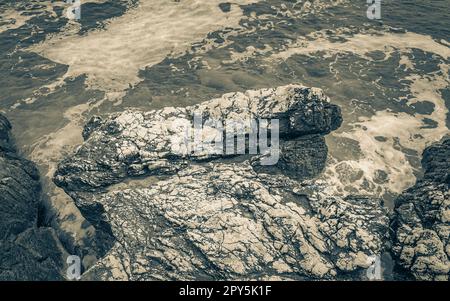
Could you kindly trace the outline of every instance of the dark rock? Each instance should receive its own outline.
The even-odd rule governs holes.
[[[103,124],[103,122],[102,118],[98,116],[93,116],[85,126],[83,130],[82,135],[85,140],[87,140],[92,132],[98,128]]]
[[[427,180],[432,181],[438,183],[443,183],[450,184],[450,138],[448,138],[439,143],[431,146],[425,149],[422,160],[422,165],[425,170],[424,177]]]
[[[5,117],[0,114],[0,255],[0,280],[63,280],[60,271],[64,265],[63,255],[64,251],[52,229],[38,226],[38,214],[40,203],[40,191],[39,174],[34,164],[19,157],[16,153],[9,136],[11,126]]]
[[[258,159],[252,162],[252,165],[255,170],[259,172],[274,173],[282,173],[298,180],[310,178],[316,176],[324,169],[327,157],[328,149],[323,136],[317,135],[310,135],[286,141],[281,141],[280,146],[280,155],[279,162],[275,165],[261,165]]]
[[[227,13],[231,11],[231,3],[227,2],[223,2],[225,3],[221,3],[220,2],[219,7],[222,11],[222,12]]]
[[[342,122],[342,117],[340,108],[324,100],[324,95],[307,89],[299,90],[295,93],[296,100],[294,105],[290,107],[287,112],[279,114],[278,118],[280,119],[280,136],[291,138],[312,134],[327,134],[341,126]]]
[[[423,154],[422,164],[424,169],[424,177],[417,181],[416,185],[405,191],[395,202],[395,214],[392,226],[394,234],[393,251],[399,266],[408,271],[418,280],[448,280],[450,269],[450,191],[449,187],[450,153],[450,138],[446,138],[441,142],[426,148]]]

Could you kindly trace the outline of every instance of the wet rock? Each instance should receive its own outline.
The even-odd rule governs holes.
[[[111,225],[116,242],[106,256],[84,274],[86,280],[153,280],[290,279],[365,279],[365,270],[370,264],[369,258],[382,252],[389,221],[381,204],[377,200],[362,198],[322,198],[318,192],[309,195],[305,200],[307,205],[300,201],[302,186],[284,176],[258,175],[248,163],[232,164],[211,163],[201,166],[191,166],[168,178],[144,189],[114,190],[106,194],[94,196],[90,204],[83,203],[79,206],[99,205],[103,208],[102,218]],[[308,189],[320,191],[320,187],[309,184]]]
[[[102,118],[98,116],[93,116],[85,126],[83,130],[82,135],[85,140],[87,140],[92,132],[98,128],[103,124],[103,122]]]
[[[327,157],[328,149],[323,136],[319,135],[308,135],[293,140],[281,141],[280,148],[279,162],[275,165],[262,165],[259,159],[257,157],[252,163],[254,169],[259,172],[272,173],[282,173],[296,179],[304,179],[313,177],[318,174],[324,169]]]
[[[422,164],[425,172],[423,178],[417,181],[416,185],[407,190],[396,200],[395,209],[395,216],[393,220],[394,240],[393,252],[400,267],[408,271],[418,280],[448,280],[450,271],[450,191],[449,187],[450,181],[449,173],[450,169],[450,139],[448,138],[427,148],[423,154]]]
[[[4,116],[0,114],[0,139],[5,140],[7,140],[9,136],[9,130],[11,129],[11,125],[7,118]]]
[[[222,12],[227,13],[231,11],[231,3],[227,2],[223,2],[225,3],[221,3],[220,2],[219,7],[222,11]]]
[[[34,164],[19,157],[16,152],[9,136],[11,125],[5,117],[0,114],[0,255],[0,280],[63,280],[60,271],[64,265],[63,255],[64,251],[53,230],[45,227],[38,227],[38,214],[40,202],[40,186],[38,172]]]
[[[387,238],[388,216],[379,200],[360,197],[339,198],[323,194],[324,185],[308,179],[320,173],[325,163],[327,151],[323,136],[338,127],[342,121],[339,108],[331,104],[321,90],[294,85],[277,88],[227,94],[220,98],[185,108],[168,108],[146,112],[130,110],[88,123],[85,142],[74,155],[62,161],[55,175],[55,182],[69,193],[87,220],[95,226],[97,231],[114,240],[114,245],[100,260],[83,275],[84,279],[99,280],[130,280],[307,279],[364,279],[373,257],[383,252]],[[219,119],[276,118],[280,120],[280,160],[274,167],[261,166],[261,155],[233,161],[223,154],[174,152],[184,132],[173,125],[187,125],[190,130],[194,113],[199,111],[208,118]]]
[[[194,106],[183,108],[168,107],[163,109],[145,112],[137,110],[130,110],[108,116],[105,120],[95,117],[88,124],[84,132],[85,142],[74,155],[60,163],[54,178],[56,184],[70,191],[91,191],[117,183],[126,178],[132,176],[173,174],[192,163],[225,157],[222,153],[218,154],[211,151],[211,146],[204,144],[201,151],[193,153],[193,149],[198,148],[198,143],[194,141],[186,141],[186,131],[194,129],[194,113],[202,114],[202,120],[224,121],[228,120],[243,121],[243,132],[248,136],[252,130],[251,125],[246,123],[248,120],[279,119],[279,135],[284,140],[291,140],[308,135],[324,135],[339,127],[342,121],[339,107],[329,103],[329,98],[319,89],[295,85],[289,85],[273,89],[265,89],[240,93],[230,93],[218,98]],[[299,150],[295,147],[302,142],[285,143],[281,169],[293,175],[303,175],[295,166],[284,168],[298,159],[288,153]],[[211,126],[204,125],[206,136],[210,138],[217,137],[221,133]],[[317,174],[317,166],[324,166],[321,162],[302,173],[308,175]],[[271,132],[271,126],[269,122],[264,128]],[[301,166],[308,168],[305,163]]]

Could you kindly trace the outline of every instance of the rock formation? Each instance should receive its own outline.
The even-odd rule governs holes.
[[[83,134],[86,140],[74,155],[61,162],[55,175],[55,182],[70,194],[85,217],[101,232],[109,234],[113,246],[108,253],[84,274],[85,279],[105,280],[120,279],[134,280],[173,279],[361,279],[365,277],[365,270],[371,263],[370,257],[382,253],[384,249],[389,221],[385,210],[378,200],[359,197],[342,198],[324,195],[320,184],[308,179],[318,174],[324,166],[327,150],[323,136],[341,125],[340,108],[331,104],[321,90],[297,85],[290,85],[278,88],[227,94],[220,98],[185,108],[167,108],[147,112],[131,110],[101,118],[95,116],[87,125]],[[280,119],[280,159],[275,166],[260,165],[261,155],[231,157],[207,152],[173,151],[182,149],[180,142],[186,127],[193,128],[194,111],[213,119]]]
[[[249,165],[210,163],[204,166],[192,166],[165,180],[158,182],[147,188],[117,190],[92,198],[92,205],[101,205],[104,211],[102,216],[111,226],[116,242],[110,252],[85,274],[85,279],[118,280],[173,280],[268,279],[306,279],[363,278],[361,272],[370,265],[369,257],[382,251],[388,220],[382,206],[374,200],[361,198],[357,199],[321,198],[319,194],[306,193],[301,185],[283,176],[258,176]],[[307,190],[321,189],[311,184],[306,186]]]
[[[394,241],[393,252],[397,258],[397,263],[404,269],[410,272],[417,280],[448,280],[450,271],[450,191],[449,187],[450,181],[450,138],[446,138],[441,142],[427,148],[423,154],[422,164],[424,169],[424,176],[414,186],[407,190],[396,200],[395,215],[393,223],[394,234]]]
[[[188,150],[198,147],[193,140],[185,143],[186,129],[193,130],[193,115],[198,112],[206,119],[215,121],[238,120],[244,123],[248,120],[263,119],[278,119],[280,136],[285,140],[291,140],[308,135],[324,135],[339,127],[342,121],[339,107],[329,103],[329,99],[318,89],[292,85],[278,88],[227,94],[219,98],[190,107],[182,108],[167,107],[161,110],[148,111],[130,110],[109,116],[106,120],[96,117],[90,120],[82,134],[87,140],[73,156],[63,161],[59,166],[55,176],[55,182],[70,191],[91,190],[117,183],[130,176],[173,174],[191,163],[223,157],[223,154],[214,154],[208,145],[203,144],[203,151],[193,153]],[[310,175],[317,171],[318,166],[310,166],[314,170],[308,171],[309,164],[305,164],[305,159],[286,154],[283,149],[295,149],[297,144],[303,146],[301,142],[290,142],[282,147],[281,160],[285,165],[293,163],[302,165],[306,170],[297,173]],[[220,133],[212,127],[205,126],[203,134],[214,138]],[[325,157],[321,156],[316,162],[321,167],[325,162]],[[250,125],[244,125],[243,133],[250,133]],[[318,139],[314,139],[319,143],[322,149],[326,146]],[[291,173],[296,174],[296,168],[292,166]]]
[[[38,171],[32,163],[19,157],[11,142],[9,133],[11,129],[11,125],[5,117],[0,114],[0,255],[0,280],[63,280],[60,272],[64,264],[64,250],[52,229],[38,226],[40,198],[40,188]]]

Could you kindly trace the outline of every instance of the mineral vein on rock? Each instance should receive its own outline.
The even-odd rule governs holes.
[[[385,210],[379,200],[360,197],[343,198],[323,195],[321,187],[310,178],[318,174],[325,163],[327,149],[322,136],[341,126],[340,108],[331,104],[321,90],[297,85],[290,85],[278,88],[227,94],[222,97],[187,108],[168,108],[146,112],[130,110],[103,118],[95,117],[87,124],[84,133],[86,141],[75,154],[62,162],[55,175],[55,182],[66,190],[74,199],[81,212],[102,233],[109,235],[113,245],[109,252],[84,274],[85,279],[107,280],[230,279],[312,279],[365,278],[364,270],[371,264],[370,257],[381,254],[384,250],[389,220]],[[178,155],[171,153],[173,136],[180,133],[169,129],[174,122],[192,124],[193,112],[198,111],[218,119],[280,118],[281,155],[280,162],[273,169],[260,167],[258,158],[229,162],[217,155],[212,156]],[[137,175],[152,175],[146,184],[130,178]],[[116,184],[127,180],[124,185]]]

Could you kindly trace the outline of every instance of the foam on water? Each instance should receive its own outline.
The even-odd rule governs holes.
[[[194,42],[203,40],[208,33],[226,27],[238,28],[243,15],[240,5],[258,2],[254,0],[242,0],[234,1],[229,12],[222,11],[218,5],[224,1],[218,0],[210,0],[206,1],[198,0],[173,1],[161,0],[146,0],[139,3],[138,7],[130,9],[127,13],[110,21],[104,29],[92,31],[82,36],[70,31],[53,36],[41,44],[31,47],[30,49],[58,63],[70,65],[66,77],[75,77],[83,74],[87,74],[87,84],[89,88],[117,94],[140,82],[139,70],[157,64],[169,55],[179,53],[188,50]]]
[[[414,62],[410,60],[406,54],[411,53],[412,49],[418,49],[441,57],[440,70],[426,74],[413,74],[399,80],[412,82],[408,85],[409,94],[406,105],[411,105],[417,102],[426,100],[434,104],[434,110],[431,115],[421,114],[417,112],[413,115],[402,112],[395,112],[389,109],[377,111],[373,116],[359,116],[356,121],[347,121],[346,125],[350,130],[337,131],[331,134],[335,139],[350,139],[359,145],[360,157],[341,161],[336,159],[337,152],[343,151],[338,147],[331,147],[329,162],[321,180],[328,183],[326,193],[335,194],[342,194],[355,193],[380,197],[398,194],[408,187],[414,184],[418,167],[411,163],[408,151],[415,151],[415,156],[420,156],[426,146],[441,139],[445,135],[449,133],[446,123],[447,110],[441,91],[449,87],[449,65],[447,60],[450,56],[450,48],[444,43],[439,43],[427,36],[409,32],[405,33],[392,33],[376,34],[370,33],[347,36],[345,41],[331,42],[320,32],[306,38],[302,38],[282,52],[272,55],[269,60],[287,59],[292,56],[297,54],[310,56],[320,54],[327,57],[337,53],[351,53],[368,60],[373,60],[368,54],[373,51],[382,51],[385,55],[385,61],[395,52],[399,52],[401,56],[398,68],[414,70]],[[427,127],[423,120],[425,118],[433,120],[436,124],[434,128]],[[351,144],[345,147],[352,148]]]
[[[384,52],[386,61],[398,52],[401,56],[398,69],[408,70],[410,75],[398,80],[409,81],[407,105],[426,100],[435,104],[432,115],[411,114],[383,109],[365,116],[354,116],[346,121],[341,131],[333,132],[328,140],[331,155],[326,169],[320,180],[324,182],[325,193],[336,194],[358,193],[377,196],[397,194],[414,183],[418,166],[411,162],[410,150],[415,151],[418,158],[426,145],[438,140],[449,131],[445,124],[447,109],[440,91],[448,87],[450,81],[448,77],[450,50],[450,43],[444,40],[437,42],[429,36],[412,33],[385,33],[369,32],[351,35],[347,29],[333,30],[338,38],[346,37],[345,41],[331,42],[324,30],[307,37],[301,37],[282,51],[274,54],[265,62],[259,61],[260,57],[268,56],[279,48],[262,40],[264,47],[248,46],[243,53],[239,47],[231,51],[229,60],[222,61],[219,56],[208,56],[207,51],[233,43],[233,39],[228,39],[229,34],[238,37],[251,31],[273,31],[275,36],[282,26],[292,24],[285,20],[277,29],[278,22],[262,22],[274,18],[272,11],[268,10],[250,12],[249,21],[260,21],[263,25],[249,29],[240,26],[247,18],[239,6],[259,2],[258,0],[241,0],[231,1],[231,12],[224,12],[218,7],[225,0],[141,0],[138,7],[130,9],[122,16],[109,20],[103,28],[92,30],[80,36],[81,25],[72,20],[58,35],[48,36],[44,42],[28,49],[53,61],[70,66],[64,76],[47,85],[47,92],[38,91],[36,96],[20,101],[9,110],[29,114],[25,111],[27,104],[39,108],[39,103],[32,104],[37,100],[45,102],[45,96],[64,89],[67,84],[64,80],[86,74],[87,89],[97,89],[106,92],[106,97],[101,96],[92,101],[75,94],[80,100],[75,106],[66,105],[66,94],[60,99],[63,109],[49,121],[55,124],[62,124],[60,128],[41,133],[22,143],[30,148],[29,157],[39,165],[44,174],[43,185],[60,220],[60,227],[73,235],[78,244],[82,246],[87,236],[93,236],[95,229],[82,227],[84,220],[68,195],[54,185],[51,180],[56,164],[82,142],[81,132],[85,116],[104,103],[103,113],[109,113],[108,100],[115,101],[118,105],[129,88],[139,83],[142,79],[139,75],[140,70],[158,64],[166,58],[175,58],[186,52],[194,55],[192,61],[200,60],[223,76],[219,69],[258,58],[257,64],[276,64],[294,55],[331,57],[335,54],[350,53],[368,61],[374,60],[368,53],[376,50]],[[344,0],[323,1],[296,1],[276,6],[276,15],[298,20],[309,14],[314,14],[331,6],[346,4]],[[426,74],[415,68],[416,59],[411,58],[412,49],[419,49],[443,58],[439,71]],[[4,19],[13,21],[0,27],[0,32],[24,25],[31,18],[11,9],[1,13]],[[343,148],[336,145],[336,141],[354,141],[359,147],[360,154],[354,157],[347,156],[344,160],[340,159]],[[206,39],[207,34],[225,28],[234,28],[220,36],[226,40],[219,45],[212,39]],[[63,1],[39,1],[46,13],[54,14],[53,5],[66,6]],[[436,128],[426,127],[423,118],[427,118],[436,122]],[[31,120],[25,126],[15,125],[20,130],[37,127]],[[275,75],[264,74],[269,81],[279,82]],[[289,77],[282,79],[283,83],[296,80]],[[351,150],[352,144],[344,146],[344,151]],[[86,1],[82,3],[94,2],[103,3],[107,0]],[[195,47],[199,44],[203,45],[200,50]],[[188,72],[196,73],[192,67]],[[383,179],[383,172],[388,176]]]
[[[6,4],[3,10],[0,6],[0,33],[8,30],[15,29],[19,28],[27,23],[31,19],[36,16],[46,13],[53,17],[58,17],[54,9],[56,8],[60,8],[64,10],[64,16],[71,5],[62,0],[58,1],[39,1],[33,0],[31,1],[26,1],[28,6],[32,6],[32,14],[29,13],[29,11],[18,10],[18,6],[19,7],[27,6],[19,2],[23,1],[18,1]],[[103,3],[108,0],[83,0],[81,3],[83,4],[94,3]]]
[[[12,29],[16,29],[24,25],[33,16],[27,15],[23,15],[13,9],[8,9],[4,11],[3,11],[0,16],[0,33]]]
[[[330,41],[323,31],[314,33],[307,37],[303,37],[299,39],[285,50],[273,55],[270,59],[286,59],[293,55],[298,54],[306,55],[316,53],[323,50],[329,54],[341,52],[350,52],[359,55],[369,60],[372,59],[365,54],[377,50],[385,52],[388,56],[396,49],[407,53],[412,48],[420,49],[426,52],[434,53],[446,59],[450,58],[450,48],[437,42],[431,37],[411,32],[401,33],[387,33],[381,34],[376,32],[370,33],[362,33],[346,37],[346,41],[342,42],[338,42]],[[347,30],[342,29],[335,32],[345,35]]]
[[[40,87],[31,97],[19,100],[10,110],[20,109],[19,106],[33,104],[67,85],[64,79],[87,75],[87,89],[97,89],[106,92],[106,98],[90,101],[65,109],[60,119],[64,119],[64,126],[42,136],[33,137],[27,146],[30,158],[38,165],[43,175],[42,183],[49,200],[49,205],[56,216],[58,227],[69,233],[78,246],[89,245],[96,230],[91,226],[87,227],[84,219],[69,196],[64,191],[53,184],[52,178],[57,163],[74,150],[75,146],[83,142],[81,134],[84,122],[84,115],[97,108],[106,100],[120,102],[130,84],[135,86],[141,79],[138,75],[140,69],[157,64],[168,56],[188,51],[193,43],[205,39],[209,32],[226,27],[238,28],[243,14],[239,5],[257,2],[252,0],[242,0],[234,1],[229,12],[224,12],[219,8],[220,0],[185,0],[180,2],[163,0],[140,1],[139,6],[128,11],[123,16],[110,20],[103,29],[93,30],[84,35],[79,35],[80,25],[75,21],[71,20],[59,34],[47,37],[45,41],[28,49],[54,61],[69,66],[68,72],[62,77],[47,85]],[[14,29],[24,25],[30,18],[20,19],[22,14],[11,9],[8,14],[3,16],[16,20]],[[54,4],[49,1],[41,1],[43,12],[53,12]],[[83,1],[83,5],[89,2],[104,3],[104,0]],[[14,28],[10,26],[4,30]]]

